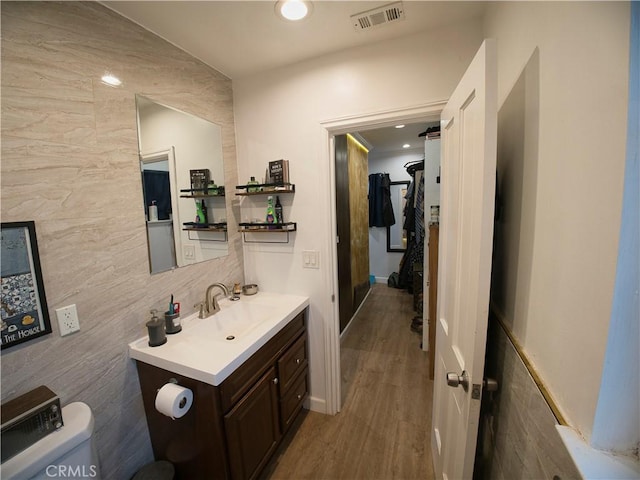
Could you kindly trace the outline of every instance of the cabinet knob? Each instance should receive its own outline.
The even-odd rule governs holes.
[[[302,397],[302,395],[300,394],[299,395],[298,393],[297,398],[299,401]]]
[[[298,366],[301,362],[301,358],[300,360],[299,358],[295,360],[295,361]]]
[[[278,378],[275,378],[272,380],[273,384],[278,384]]]

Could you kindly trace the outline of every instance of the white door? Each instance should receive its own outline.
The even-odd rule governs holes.
[[[435,362],[432,449],[436,477],[454,480],[472,479],[481,396],[488,315],[491,266],[496,165],[497,105],[497,73],[495,40],[485,40],[443,111],[441,118],[441,204]]]

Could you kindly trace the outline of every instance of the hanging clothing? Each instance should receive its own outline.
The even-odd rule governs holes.
[[[404,228],[407,232],[408,241],[406,250],[401,260],[399,267],[399,276],[398,283],[401,288],[405,288],[411,293],[412,289],[414,264],[423,264],[424,258],[425,220],[424,219],[424,161],[413,163],[407,167],[407,171],[413,177],[409,188],[405,197],[406,201],[404,210],[405,218]]]
[[[416,195],[414,211],[415,219],[415,225],[416,243],[424,243],[425,233],[424,208],[424,172],[421,171],[416,172],[416,176],[420,176]]]
[[[403,211],[404,221],[403,228],[407,233],[407,235],[414,233],[415,223],[415,216],[414,212],[415,198],[415,180],[412,178],[411,182],[407,190],[405,197],[405,206]]]
[[[369,227],[385,227],[395,225],[395,218],[391,201],[390,184],[391,183],[389,174],[378,173],[369,175]]]

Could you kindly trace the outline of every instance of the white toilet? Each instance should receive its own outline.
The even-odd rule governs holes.
[[[33,445],[3,463],[0,468],[0,477],[4,480],[66,479],[71,478],[100,479],[99,463],[93,437],[94,423],[94,418],[89,406],[80,402],[74,402],[62,408],[63,427],[43,438]]]

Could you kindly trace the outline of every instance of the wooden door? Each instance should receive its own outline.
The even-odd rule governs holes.
[[[441,209],[440,224],[436,337],[432,448],[436,477],[448,479],[472,479],[482,387],[488,313],[493,231],[496,157],[497,114],[496,46],[493,40],[485,40],[443,111],[441,119],[442,143]]]

